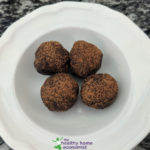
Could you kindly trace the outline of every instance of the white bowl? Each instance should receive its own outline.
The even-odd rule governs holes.
[[[8,28],[0,40],[0,116],[0,132],[5,141],[16,150],[53,150],[55,143],[51,142],[58,137],[62,137],[76,142],[85,141],[93,142],[92,145],[87,146],[87,150],[128,150],[132,148],[146,136],[150,130],[150,91],[150,40],[140,29],[125,16],[102,5],[74,2],[62,2],[53,5],[41,7],[30,14],[22,18]],[[97,73],[108,73],[115,77],[118,82],[119,88],[119,93],[115,103],[111,106],[103,110],[96,110],[88,107],[82,103],[80,97],[75,105],[69,111],[61,113],[48,111],[42,102],[40,96],[40,87],[48,76],[41,75],[37,73],[33,65],[34,57],[35,52],[40,43],[48,40],[56,40],[61,42],[66,49],[70,50],[75,40],[85,40],[94,44],[102,50],[104,55],[102,67]],[[76,78],[81,86],[82,79]]]

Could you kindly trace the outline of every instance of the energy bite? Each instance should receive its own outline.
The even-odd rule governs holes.
[[[74,104],[76,102],[79,88],[77,83],[70,75],[63,73],[58,73],[48,78],[45,82],[41,88],[41,97],[43,101],[43,102],[48,109],[52,111],[65,111],[72,107]]]
[[[48,41],[50,42],[45,42],[40,45],[35,54],[35,58],[34,65],[37,71],[42,74],[51,74],[55,73],[68,72],[69,55],[68,51],[64,48],[63,47],[59,42],[55,41]]]
[[[118,91],[118,86],[116,81],[111,75],[107,74],[94,74],[96,75],[92,75],[86,78],[83,83],[81,89],[81,97],[83,102],[87,105],[94,108],[98,109],[102,109],[112,104],[114,101],[117,95]]]
[[[94,45],[85,41],[76,41],[73,46],[70,53],[70,65],[72,73],[73,73],[79,76],[80,77],[84,78],[91,74],[95,73],[100,67],[101,65],[103,55],[100,49],[99,49]]]

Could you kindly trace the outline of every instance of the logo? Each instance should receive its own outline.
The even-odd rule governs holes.
[[[89,141],[80,141],[82,140],[76,141],[65,138],[61,137],[62,138],[56,138],[56,140],[52,140],[52,142],[56,143],[55,144],[54,148],[58,150],[77,150],[75,149],[81,150],[85,150],[83,149],[87,150],[89,146],[90,147],[92,144],[93,146],[93,142]]]
[[[54,146],[54,148],[58,150],[62,150],[61,142],[63,138],[63,137],[59,138],[56,138],[56,140],[52,140],[53,142],[57,144],[57,145]]]

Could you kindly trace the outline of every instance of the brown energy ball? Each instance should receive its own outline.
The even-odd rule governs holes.
[[[41,88],[41,95],[43,102],[48,108],[49,110],[54,111],[65,111],[72,107],[75,102],[76,102],[79,88],[77,83],[70,75],[63,73],[58,73],[48,78],[45,82]]]
[[[42,74],[51,74],[55,73],[68,72],[69,52],[68,54],[68,52],[59,42],[55,41],[48,41],[50,42],[45,42],[40,45],[35,54],[35,58],[34,65],[37,71]]]
[[[99,49],[94,45],[85,41],[76,41],[73,46],[70,53],[70,65],[72,73],[73,73],[79,76],[84,78],[91,74],[96,72],[100,67],[101,66],[102,58],[103,55],[100,49]]]
[[[102,109],[112,104],[114,101],[117,95],[118,91],[118,86],[116,81],[113,77],[108,74],[95,74],[90,76],[85,79],[82,85],[81,92],[81,97],[84,103],[91,107],[98,109]]]

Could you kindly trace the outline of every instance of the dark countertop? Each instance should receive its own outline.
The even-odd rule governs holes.
[[[119,11],[126,15],[138,25],[150,38],[150,0],[73,0],[76,1],[80,1],[89,2],[100,3],[114,9]],[[49,4],[53,4],[53,3],[62,1],[64,0],[0,0],[0,37],[7,28],[8,26],[21,17],[35,9],[41,6]],[[150,134],[134,149],[135,150],[150,150]],[[11,147],[10,149],[0,137],[0,150],[11,150]]]

